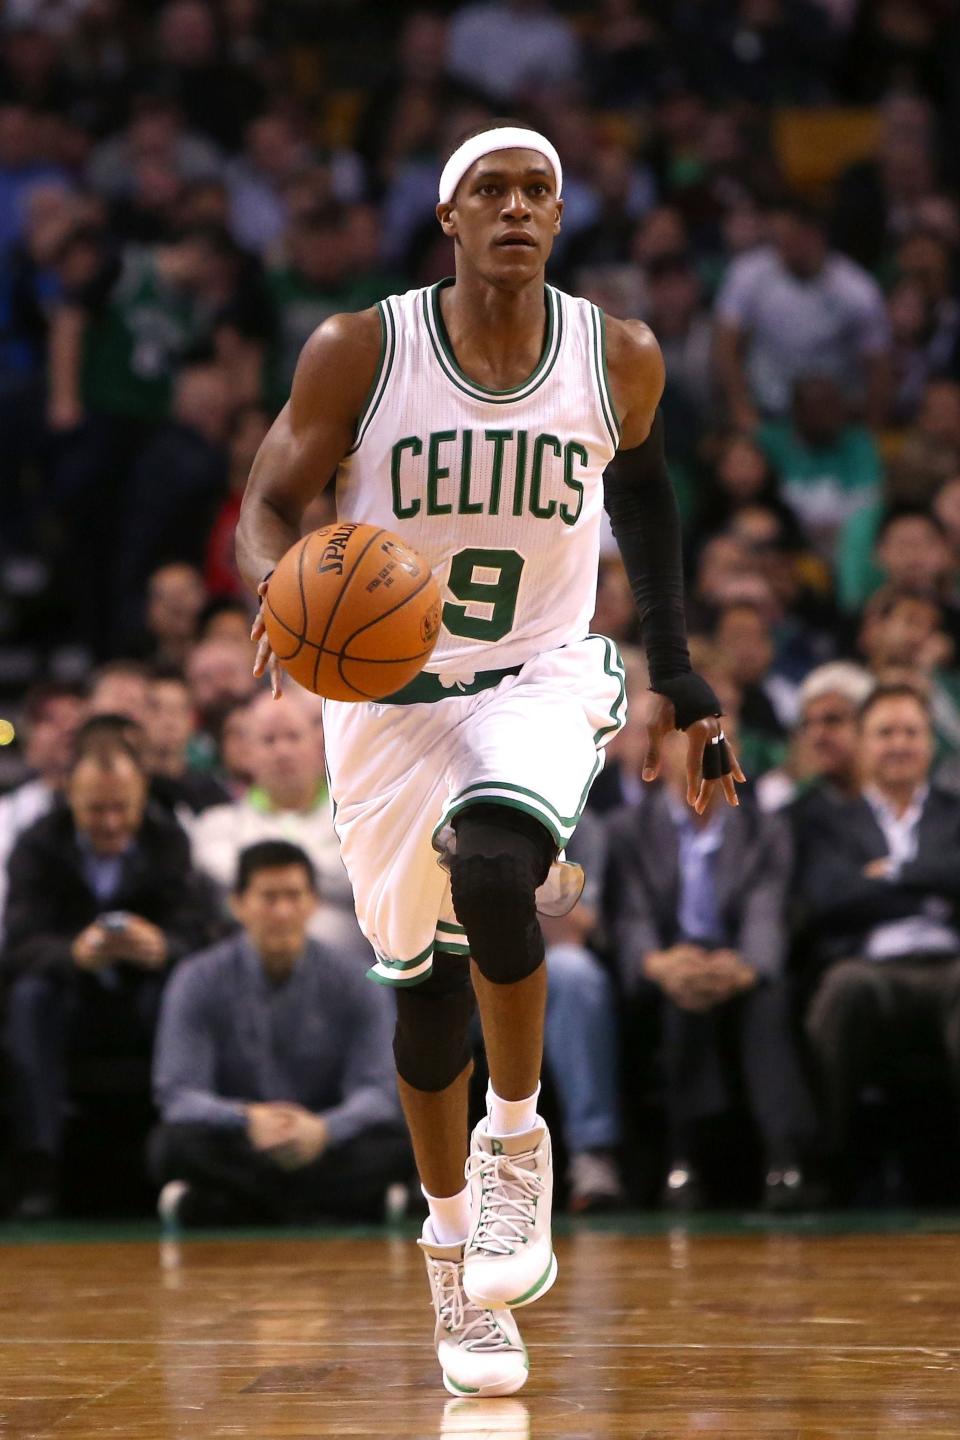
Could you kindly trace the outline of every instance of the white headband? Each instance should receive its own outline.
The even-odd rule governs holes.
[[[439,183],[438,199],[440,203],[452,202],[457,187],[467,170],[479,159],[496,151],[518,148],[534,150],[548,160],[554,171],[558,199],[562,189],[562,169],[557,151],[545,136],[536,131],[517,127],[500,127],[485,131],[468,139],[457,149],[444,166]]]

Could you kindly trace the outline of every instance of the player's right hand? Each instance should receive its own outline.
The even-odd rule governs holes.
[[[266,632],[264,616],[264,598],[268,589],[269,579],[264,579],[257,588],[261,603],[251,631],[251,640],[258,644],[253,669],[254,676],[259,679],[268,669],[273,699],[279,699],[282,693],[282,672],[276,656],[271,650],[269,638]]]

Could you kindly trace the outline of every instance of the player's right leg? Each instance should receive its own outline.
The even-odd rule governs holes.
[[[472,1065],[468,1035],[475,1001],[466,959],[452,956],[439,959],[428,980],[397,992],[397,1024],[394,1047],[400,1093],[414,1149],[419,1174],[430,1209],[420,1242],[428,1273],[435,1312],[435,1342],[446,1389],[456,1395],[494,1396],[511,1394],[522,1387],[528,1376],[527,1353],[510,1313],[473,1303],[463,1288],[464,1250],[471,1224],[469,1192],[463,1184],[467,1148],[467,1092]]]

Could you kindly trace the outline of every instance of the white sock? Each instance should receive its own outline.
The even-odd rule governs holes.
[[[442,1245],[450,1245],[463,1243],[470,1233],[471,1223],[469,1188],[465,1186],[461,1191],[450,1197],[439,1198],[432,1196],[421,1186],[422,1192],[428,1204],[433,1231],[437,1241]]]
[[[488,1123],[490,1133],[501,1136],[523,1133],[532,1129],[536,1123],[537,1115],[537,1103],[541,1088],[539,1084],[531,1096],[518,1101],[507,1101],[498,1096],[490,1083],[487,1090]]]

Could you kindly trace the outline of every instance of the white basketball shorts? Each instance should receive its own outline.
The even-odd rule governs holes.
[[[369,975],[387,985],[414,985],[429,977],[436,954],[468,955],[466,936],[453,911],[449,875],[440,863],[439,834],[458,813],[474,802],[493,802],[523,811],[543,822],[561,853],[580,819],[591,784],[603,765],[603,747],[623,726],[626,710],[624,669],[616,644],[605,636],[593,635],[529,659],[518,671],[480,671],[471,681],[444,688],[437,676],[423,674],[389,703],[324,702],[324,735],[335,826],[354,895],[359,924],[378,957]]]

